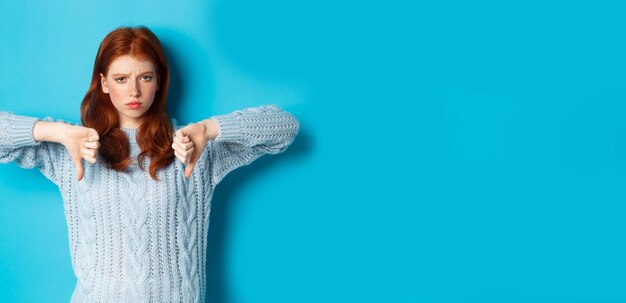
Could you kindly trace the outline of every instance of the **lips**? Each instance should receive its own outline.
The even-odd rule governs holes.
[[[144,103],[138,102],[131,102],[126,104],[129,108],[134,109],[139,107]]]

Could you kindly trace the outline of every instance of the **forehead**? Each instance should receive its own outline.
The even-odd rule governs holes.
[[[111,74],[120,73],[132,73],[154,72],[155,68],[154,64],[149,60],[141,60],[137,58],[128,55],[124,55],[117,58],[110,64],[108,72]]]

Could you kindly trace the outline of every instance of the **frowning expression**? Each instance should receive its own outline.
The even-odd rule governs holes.
[[[123,55],[115,59],[110,65],[106,75],[100,74],[101,78],[102,91],[110,96],[113,106],[117,109],[119,118],[120,127],[132,128],[136,128],[140,126],[143,120],[144,113],[148,111],[154,100],[155,94],[158,89],[158,84],[155,65],[149,60],[138,60],[137,58],[127,55]]]

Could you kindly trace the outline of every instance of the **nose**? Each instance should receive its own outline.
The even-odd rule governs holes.
[[[134,97],[135,98],[141,96],[138,83],[134,81],[129,81],[129,93],[130,97]]]

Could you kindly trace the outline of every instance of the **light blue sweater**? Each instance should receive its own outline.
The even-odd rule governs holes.
[[[34,141],[33,130],[37,118],[17,115],[9,112],[0,112],[0,164],[14,161],[22,168],[38,168],[45,177],[57,185],[62,196],[68,229],[72,267],[78,281],[71,299],[71,303],[88,302],[204,302],[206,243],[212,194],[216,186],[230,171],[250,163],[265,154],[276,154],[285,151],[299,131],[299,122],[293,115],[271,104],[237,111],[224,115],[213,116],[220,128],[219,134],[214,141],[209,141],[188,180],[184,175],[185,164],[177,160],[157,174],[161,181],[155,181],[135,164],[140,151],[136,141],[136,130],[123,128],[131,141],[131,155],[136,160],[125,173],[108,169],[99,161],[94,164],[84,160],[84,178],[77,182],[76,169],[65,147],[60,143]],[[184,128],[172,120],[175,129]],[[146,158],[144,168],[149,167],[150,160]],[[41,121],[56,121],[47,116]]]

